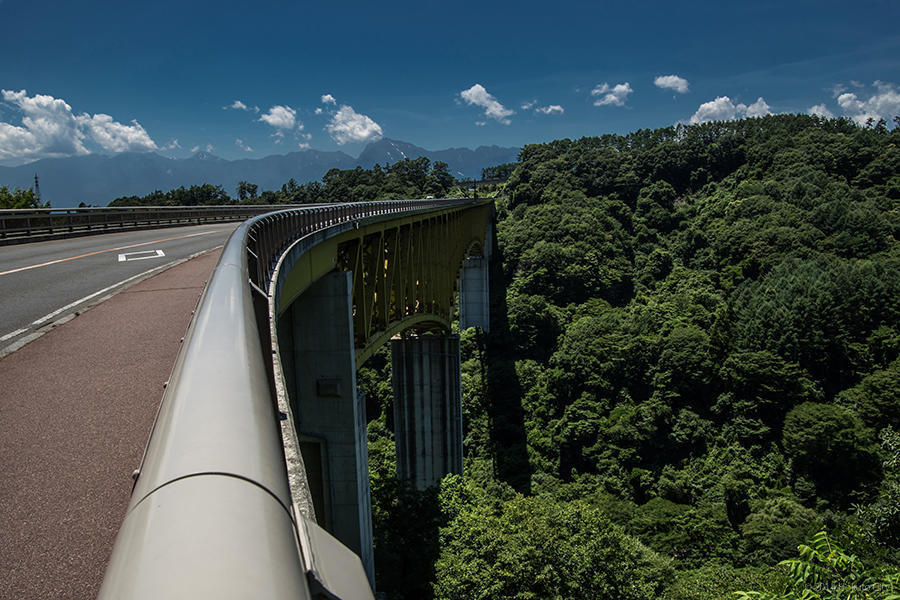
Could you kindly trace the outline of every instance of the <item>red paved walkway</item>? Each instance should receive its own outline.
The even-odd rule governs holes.
[[[220,253],[214,252],[181,264],[132,287],[57,328],[0,361],[0,599],[46,598],[87,599],[96,597],[113,542],[124,515],[131,488],[130,473],[138,466],[161,396],[193,310]]]

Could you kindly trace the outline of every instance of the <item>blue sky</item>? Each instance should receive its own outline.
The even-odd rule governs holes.
[[[0,0],[0,164],[20,164],[43,157],[153,150],[166,156],[184,157],[199,149],[227,158],[255,158],[307,148],[344,151],[354,156],[379,135],[433,149],[494,144],[505,146],[702,121],[781,112],[816,112],[859,119],[900,114],[900,4],[897,0],[742,2],[645,1],[395,2],[171,2]]]

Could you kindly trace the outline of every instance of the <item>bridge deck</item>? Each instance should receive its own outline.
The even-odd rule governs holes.
[[[130,473],[138,464],[167,379],[199,295],[218,258],[218,250],[177,266],[130,288],[0,360],[0,592],[0,598],[94,598],[98,592],[113,543],[127,507],[131,485]]]

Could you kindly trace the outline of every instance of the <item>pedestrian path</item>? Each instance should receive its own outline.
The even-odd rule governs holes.
[[[127,289],[0,360],[0,599],[38,598],[95,599],[114,540],[128,504],[132,471],[138,466],[162,393],[197,301],[217,261],[220,251],[211,252],[176,266]]]

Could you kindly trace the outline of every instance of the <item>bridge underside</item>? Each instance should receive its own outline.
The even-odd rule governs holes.
[[[411,330],[418,335],[394,343],[394,372],[404,374],[394,382],[397,415],[395,436],[398,449],[398,474],[424,489],[449,472],[462,472],[462,429],[460,401],[458,336],[449,336],[458,282],[464,283],[459,297],[470,304],[466,326],[487,327],[487,286],[478,284],[486,275],[492,205],[485,205],[382,219],[362,225],[343,225],[329,236],[315,233],[285,252],[272,293],[279,366],[296,432],[304,489],[291,492],[305,495],[310,516],[361,557],[369,576],[373,578],[372,535],[366,442],[365,402],[356,389],[356,369],[388,340]]]
[[[468,256],[483,256],[485,249],[485,235],[492,218],[492,204],[437,212],[388,217],[359,227],[350,227],[331,237],[315,235],[309,247],[298,246],[287,253],[280,284],[276,288],[276,314],[280,319],[298,297],[317,280],[334,269],[352,272],[352,307],[356,361],[359,366],[393,336],[408,329],[449,332],[460,269]]]

